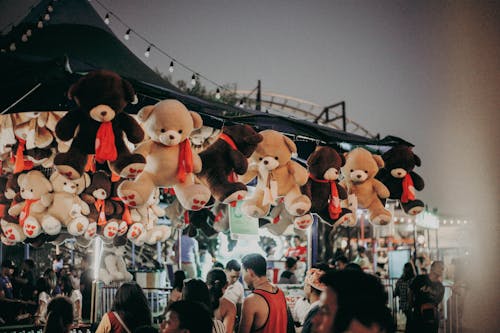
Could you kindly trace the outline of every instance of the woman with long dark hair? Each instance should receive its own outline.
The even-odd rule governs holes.
[[[406,327],[405,331],[408,332],[408,330],[412,317],[410,300],[409,299],[409,287],[415,276],[415,272],[413,264],[409,262],[404,265],[403,272],[401,276],[396,283],[394,297],[399,296],[399,310],[405,314],[406,318]]]
[[[222,269],[213,269],[207,273],[206,283],[208,287],[213,312],[215,318],[223,322],[227,332],[233,332],[236,315],[236,305],[227,299],[223,297],[225,291],[228,285],[228,282],[226,274]]]
[[[61,290],[63,295],[68,297],[72,303],[73,307],[73,316],[75,323],[82,323],[82,295],[80,290],[74,288],[70,275],[64,275],[61,279]]]
[[[37,295],[37,304],[38,302],[37,310],[35,314],[35,325],[41,325],[46,322],[47,312],[48,305],[51,300],[51,295],[50,297],[51,289],[49,279],[46,277],[42,277],[37,280],[35,288]]]
[[[152,315],[146,298],[141,288],[134,282],[126,282],[120,286],[115,296],[111,311],[106,313],[103,317],[95,333],[129,333],[134,331],[137,327],[152,324]]]
[[[71,301],[66,297],[62,296],[58,296],[53,299],[49,302],[47,309],[48,314],[47,318],[47,322],[43,332],[46,333],[70,333],[71,324],[73,323],[73,309]]]
[[[182,290],[186,276],[185,272],[181,270],[177,270],[174,274],[174,279],[172,288],[173,288],[170,294],[169,300],[169,304],[182,299]]]

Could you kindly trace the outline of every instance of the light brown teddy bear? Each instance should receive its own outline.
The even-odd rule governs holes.
[[[341,183],[347,190],[347,193],[356,195],[359,208],[366,209],[370,212],[370,221],[375,224],[385,225],[391,221],[392,215],[383,205],[379,198],[388,198],[390,194],[386,186],[379,181],[375,177],[380,168],[384,166],[384,162],[379,155],[372,154],[364,148],[356,148],[348,153],[344,153],[346,161],[345,164],[341,169],[344,178]]]
[[[150,197],[156,187],[173,187],[177,198],[183,207],[189,210],[200,210],[208,201],[211,195],[209,190],[205,186],[195,183],[194,174],[199,173],[202,167],[202,163],[198,154],[190,149],[189,135],[193,130],[202,126],[202,120],[199,114],[189,111],[183,104],[176,100],[164,100],[153,106],[145,106],[138,114],[138,119],[142,122],[146,133],[151,139],[139,145],[135,151],[146,158],[146,165],[142,173],[133,181],[125,181],[118,187],[118,193],[121,199],[130,206],[137,207],[144,205]]]
[[[10,207],[8,213],[13,216],[19,216],[19,224],[23,227],[23,231],[26,236],[30,238],[34,238],[41,234],[42,230],[41,223],[42,219],[51,203],[49,192],[52,192],[52,186],[48,179],[47,180],[41,171],[33,170],[27,173],[19,175],[18,182],[20,189],[20,195],[25,200]]]
[[[56,171],[51,175],[50,180],[54,193],[51,194],[52,198],[52,203],[48,209],[47,213],[42,219],[42,227],[45,232],[50,235],[54,235],[59,233],[62,226],[65,226],[69,234],[76,236],[83,235],[89,224],[88,218],[83,215],[88,215],[90,211],[88,204],[82,200],[79,196],[91,182],[89,175],[85,173],[79,178],[72,181]]]
[[[263,138],[252,155],[249,160],[249,171],[240,178],[245,184],[258,175],[258,181],[254,194],[243,203],[242,211],[249,216],[258,218],[266,216],[270,209],[271,204],[276,204],[276,200],[280,197],[284,197],[284,205],[288,213],[294,216],[302,216],[308,212],[311,206],[310,199],[301,193],[300,186],[306,184],[308,178],[308,174],[306,169],[296,162],[291,160],[292,153],[296,153],[297,149],[295,144],[291,139],[276,131],[272,130],[266,130],[259,132]]]

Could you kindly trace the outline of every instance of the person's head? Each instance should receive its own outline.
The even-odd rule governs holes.
[[[13,261],[9,259],[5,259],[2,261],[1,268],[1,274],[4,276],[12,276],[13,272],[14,274],[15,265]]]
[[[73,323],[73,306],[71,300],[66,297],[62,296],[57,296],[49,302],[47,309],[47,319],[45,328],[43,332],[52,333],[66,333],[70,331],[71,324]]]
[[[212,268],[215,269],[224,269],[224,267],[223,263],[222,263],[218,261],[217,261],[214,263],[213,264]]]
[[[206,283],[208,287],[212,308],[214,310],[218,308],[220,299],[223,295],[226,288],[228,284],[226,273],[222,270],[218,269],[213,269],[208,272],[206,279]]]
[[[259,254],[248,254],[242,258],[242,264],[244,271],[243,279],[247,285],[250,289],[254,289],[254,283],[259,280],[266,278],[267,263],[264,257]]]
[[[301,242],[301,240],[300,236],[296,235],[293,238],[293,245],[296,247],[300,246]]]
[[[326,272],[317,268],[311,268],[306,272],[306,276],[304,280],[304,292],[309,301],[319,299],[321,292],[325,290],[326,286],[320,282],[320,279]]]
[[[225,268],[229,283],[230,284],[234,284],[239,279],[240,275],[241,267],[240,263],[237,260],[233,259],[229,261],[228,261]]]
[[[360,272],[364,271],[363,270],[359,264],[351,262],[346,265],[345,264],[344,270],[352,270]]]
[[[186,300],[182,300],[170,304],[166,311],[165,321],[162,325],[162,333],[211,333],[213,324],[210,312],[205,306],[200,303]]]
[[[70,296],[73,290],[74,290],[73,285],[71,279],[69,275],[63,275],[61,278],[61,290],[64,295],[69,296]]]
[[[294,271],[297,267],[297,259],[293,257],[287,257],[285,263],[286,269],[290,271]]]
[[[184,283],[185,278],[186,280],[186,275],[184,271],[182,270],[177,270],[174,274],[173,288],[179,290],[177,291],[182,291],[182,290]]]
[[[35,286],[35,288],[39,294],[42,292],[44,292],[48,294],[50,294],[51,290],[51,286],[47,277],[39,277],[41,278],[37,279]]]
[[[23,261],[22,268],[25,271],[33,271],[35,268],[35,263],[33,259],[26,259]]]
[[[363,256],[367,255],[365,253],[366,250],[365,247],[361,246],[359,246],[357,250],[359,256]]]
[[[409,280],[416,276],[415,275],[413,265],[409,262],[404,265],[403,272],[401,278],[401,279],[405,280]]]
[[[434,275],[439,278],[443,276],[444,270],[444,265],[443,261],[435,261],[431,264],[430,271],[430,272]]]
[[[376,277],[359,271],[351,270],[341,270],[343,271],[328,272],[320,278],[320,281],[326,285],[326,289],[320,296],[321,305],[319,313],[313,319],[313,323],[315,328],[318,333],[338,333],[347,331],[356,332],[354,328],[364,328],[364,332],[381,332],[390,333],[394,331],[392,317],[390,312],[386,305],[386,294],[383,286]]]
[[[342,255],[335,260],[335,268],[339,270],[341,270],[345,269],[348,263],[348,260],[346,256]]]
[[[152,325],[152,319],[151,312],[146,298],[142,290],[138,284],[134,282],[125,282],[117,290],[112,307],[112,311],[118,312],[129,328],[133,330],[137,327],[144,325]]]
[[[210,299],[210,294],[207,286],[202,280],[198,279],[190,279],[185,281],[184,286],[182,290],[182,299],[201,303],[209,309],[213,308]]]

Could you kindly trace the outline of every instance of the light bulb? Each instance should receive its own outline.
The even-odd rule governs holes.
[[[42,29],[43,27],[43,22],[42,18],[40,18],[37,24],[37,28]]]
[[[105,17],[104,21],[106,25],[109,25],[110,21],[110,17],[108,12],[105,16]]]
[[[151,46],[149,46],[145,52],[144,54],[146,58],[149,58],[151,49]]]
[[[194,86],[196,85],[196,76],[194,73],[191,78],[191,85]]]
[[[169,68],[169,72],[172,73],[174,72],[174,62],[172,61],[171,60]]]
[[[52,5],[50,5],[47,7],[47,11],[49,12],[53,12],[53,8]]]
[[[125,34],[124,37],[125,40],[129,40],[130,39],[130,35],[131,29],[128,29]]]
[[[10,51],[16,51],[16,45],[13,41],[13,43],[11,43],[9,47]]]
[[[221,89],[217,88],[215,96],[216,99],[220,99],[221,97],[220,90]]]
[[[27,42],[28,38],[29,37],[25,34],[23,34],[21,38],[21,39],[23,42]]]
[[[32,34],[32,31],[33,30],[29,29],[26,31],[26,34],[29,38]]]
[[[44,20],[47,21],[51,20],[50,19],[50,15],[47,11],[44,16]]]

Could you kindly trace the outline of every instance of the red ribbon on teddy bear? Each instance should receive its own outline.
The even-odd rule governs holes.
[[[340,206],[340,201],[337,188],[336,186],[336,182],[333,180],[323,180],[315,178],[313,175],[309,174],[309,176],[313,181],[321,183],[329,183],[330,185],[330,194],[328,210],[329,212],[330,218],[335,219],[337,219],[342,211],[341,204]]]
[[[24,225],[24,223],[27,218],[29,215],[31,205],[39,200],[40,199],[26,199],[25,201],[25,205],[22,210],[19,217],[19,224],[22,228]]]
[[[102,163],[106,161],[115,161],[117,158],[117,150],[115,144],[115,137],[112,126],[112,122],[103,122],[100,126],[98,130],[96,135],[95,148],[95,159],[98,163]]]
[[[189,139],[187,139],[179,144],[179,164],[177,172],[177,178],[180,182],[184,183],[186,179],[187,173],[192,173],[194,168],[193,163],[191,147]]]
[[[415,195],[410,189],[410,187],[414,187],[414,184],[410,174],[406,174],[404,178],[402,183],[403,191],[402,195],[401,200],[402,203],[406,203],[410,200],[415,200]]]

